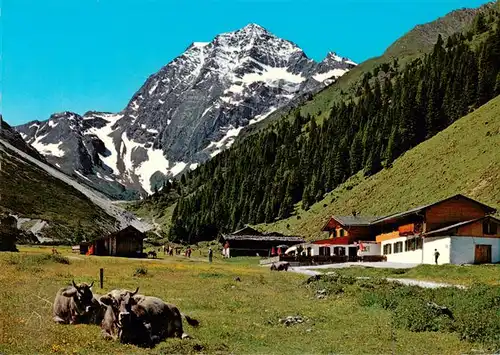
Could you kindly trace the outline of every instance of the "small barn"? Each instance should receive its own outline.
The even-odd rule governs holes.
[[[284,251],[289,246],[306,242],[303,238],[295,236],[288,236],[278,233],[262,233],[248,226],[229,234],[222,236],[224,246],[227,245],[230,252],[230,256],[260,256],[264,257],[271,256],[272,249],[277,250],[279,246]]]
[[[143,257],[143,240],[147,237],[144,233],[132,226],[129,226],[121,230],[114,232],[106,236],[98,238],[92,242],[84,243],[80,244],[80,253],[87,254],[105,256],[139,257]]]

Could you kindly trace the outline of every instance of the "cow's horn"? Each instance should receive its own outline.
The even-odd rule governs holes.
[[[137,287],[135,291],[132,293],[130,293],[130,296],[134,296],[136,293],[137,295],[137,293],[139,289],[139,287]]]
[[[77,290],[78,289],[77,285],[75,283],[73,279],[72,282],[73,288],[74,286]]]
[[[94,283],[94,282],[93,280],[92,282],[89,286],[90,289],[93,285]]]

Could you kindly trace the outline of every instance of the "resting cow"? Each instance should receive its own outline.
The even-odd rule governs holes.
[[[186,315],[182,314],[175,305],[169,304],[156,297],[151,297],[137,294],[138,287],[135,292],[124,290],[114,290],[99,299],[101,302],[109,306],[102,324],[102,331],[104,336],[112,339],[117,330],[117,338],[123,343],[130,343],[138,345],[152,346],[164,339],[168,337],[176,337],[183,338],[190,337],[183,331],[182,322],[182,316],[191,326],[197,326],[199,322]]]
[[[53,318],[55,322],[62,324],[74,324],[81,323],[89,314],[92,309],[93,303],[93,296],[91,288],[94,282],[89,285],[85,283],[77,284],[73,281],[72,282],[73,286],[62,288],[57,292],[53,306]]]
[[[272,263],[270,270],[275,271],[283,271],[281,270],[287,271],[290,266],[291,265],[287,262],[279,262],[275,263]]]
[[[107,306],[100,302],[100,298],[101,296],[97,294],[93,294],[91,305],[88,311],[83,315],[78,318],[80,319],[79,323],[92,324],[101,325],[104,318]]]

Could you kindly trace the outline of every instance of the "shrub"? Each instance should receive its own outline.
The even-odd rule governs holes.
[[[437,310],[428,306],[424,300],[420,298],[407,298],[403,301],[398,303],[394,311],[393,321],[395,326],[404,329],[416,332],[433,331],[440,331],[440,318],[446,317]]]
[[[479,342],[489,346],[495,349],[500,349],[500,312],[496,309],[483,309],[481,312],[473,311],[457,315],[455,326],[457,332],[461,340],[466,340],[472,342]]]
[[[149,273],[148,272],[147,268],[143,267],[137,267],[133,275],[135,277],[145,276]]]

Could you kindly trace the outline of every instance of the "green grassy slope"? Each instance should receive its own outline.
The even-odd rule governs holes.
[[[172,222],[172,214],[175,208],[176,202],[165,208],[159,207],[153,204],[147,202],[138,203],[136,202],[131,202],[125,203],[121,206],[134,214],[139,217],[155,226],[155,231],[161,234],[168,230],[171,226]]]
[[[365,215],[383,215],[408,209],[415,206],[428,203],[459,193],[464,194],[496,208],[500,209],[500,97],[497,97],[476,111],[462,118],[440,133],[406,153],[394,162],[392,166],[367,179],[358,174],[330,193],[321,201],[312,206],[310,210],[304,211],[297,207],[296,215],[272,224],[257,226],[261,229],[301,235],[311,238],[321,237],[320,227],[331,214],[351,214],[353,210]]]
[[[485,5],[478,9],[462,9],[451,12],[445,16],[437,19],[429,24],[419,25],[396,41],[386,50],[385,55],[396,56],[406,53],[424,53],[432,48],[439,33],[445,38],[459,31],[467,25],[472,23],[477,12],[489,8],[491,5]]]

